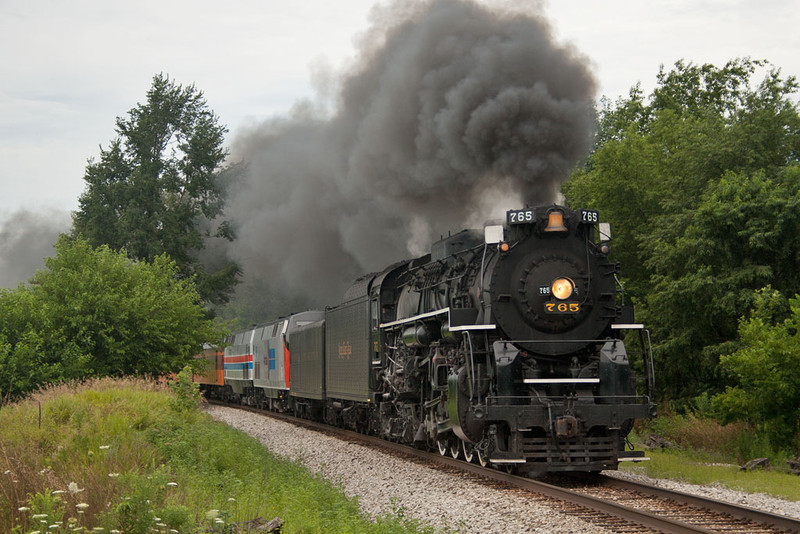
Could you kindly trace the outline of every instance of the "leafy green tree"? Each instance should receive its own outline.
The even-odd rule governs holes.
[[[563,187],[568,204],[594,207],[616,228],[612,252],[623,264],[624,283],[642,320],[654,329],[660,392],[672,398],[688,398],[705,391],[718,391],[724,384],[718,369],[718,355],[733,352],[738,317],[744,316],[752,302],[752,290],[768,284],[790,296],[800,289],[796,275],[798,239],[795,216],[800,150],[800,114],[791,96],[799,89],[795,77],[782,78],[779,71],[763,60],[736,59],[721,67],[678,62],[672,70],[660,69],[657,88],[646,99],[637,85],[627,98],[613,104],[604,100],[599,115],[597,143],[587,162]],[[759,85],[751,83],[755,73],[768,71]]]
[[[131,260],[122,252],[112,251],[105,245],[95,249],[84,240],[62,236],[56,244],[56,256],[46,260],[46,267],[35,274],[28,285],[0,292],[0,314],[4,319],[0,324],[0,389],[3,395],[19,395],[47,382],[97,376],[115,376],[176,372],[190,362],[205,342],[221,340],[221,333],[207,317],[200,298],[192,281],[178,278],[178,266],[165,255],[157,256],[152,263]]]
[[[755,303],[752,317],[739,323],[739,335],[743,346],[739,350],[721,358],[721,367],[733,376],[735,384],[713,398],[714,407],[723,414],[725,420],[743,420],[760,427],[766,434],[774,446],[787,447],[800,445],[800,375],[796,372],[800,365],[800,300],[797,296],[789,300],[790,316],[782,320],[777,318],[786,315],[782,312],[786,305],[786,300],[780,292],[768,287],[755,293]]]
[[[671,380],[667,391],[674,397],[696,395],[722,382],[717,366],[720,355],[733,352],[737,336],[737,322],[754,303],[754,290],[769,285],[788,296],[800,291],[800,273],[796,267],[800,255],[800,167],[792,166],[770,180],[763,169],[752,175],[728,172],[717,182],[711,182],[696,207],[672,219],[684,221],[678,228],[665,227],[655,229],[651,254],[646,263],[650,270],[651,289],[645,298],[647,315],[655,325],[653,336],[660,341],[661,360],[660,368]]]
[[[240,271],[235,263],[229,262],[211,273],[207,270],[200,258],[206,240],[212,238],[233,239],[228,223],[217,224],[224,207],[223,177],[232,169],[223,165],[228,152],[222,145],[226,128],[219,124],[217,116],[209,109],[202,93],[193,86],[184,87],[160,73],[155,76],[145,102],[130,110],[127,117],[118,117],[116,121],[117,136],[106,149],[101,148],[100,161],[90,160],[84,176],[87,188],[80,198],[80,208],[73,216],[74,233],[85,237],[93,246],[106,245],[115,250],[124,249],[132,259],[151,261],[164,252],[178,264],[180,277],[188,278],[194,276],[202,297],[211,303],[227,302]]]

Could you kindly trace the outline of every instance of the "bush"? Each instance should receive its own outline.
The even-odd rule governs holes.
[[[46,259],[46,268],[37,272],[28,285],[0,292],[0,397],[17,397],[49,382],[86,378],[91,376],[158,375],[176,371],[191,361],[204,342],[217,342],[223,335],[207,317],[192,281],[179,279],[177,266],[165,256],[159,256],[152,263],[131,261],[121,252],[115,252],[106,247],[92,248],[85,241],[62,236],[56,244],[56,257]]]
[[[193,371],[191,365],[186,365],[178,374],[175,381],[171,381],[170,385],[175,395],[173,403],[174,408],[180,411],[191,411],[197,408],[202,399],[199,383],[193,382]]]
[[[740,321],[739,334],[742,344],[741,349],[721,359],[721,365],[732,377],[736,384],[713,398],[714,407],[722,414],[724,421],[744,421],[755,427],[773,447],[782,448],[796,447],[800,434],[800,375],[796,372],[800,365],[800,298],[789,299],[790,316],[783,320],[775,320],[775,310],[780,308],[782,295],[768,287],[756,293],[756,302],[751,318]]]

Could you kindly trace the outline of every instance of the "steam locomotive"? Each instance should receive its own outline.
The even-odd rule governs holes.
[[[620,266],[609,261],[610,230],[594,210],[573,210],[555,205],[508,211],[505,222],[486,225],[483,230],[465,230],[434,243],[428,255],[398,263],[355,280],[338,305],[323,310],[302,312],[232,334],[223,350],[209,350],[203,357],[209,361],[208,372],[198,379],[210,395],[282,411],[425,448],[438,449],[439,453],[530,474],[558,471],[597,471],[617,468],[619,461],[643,459],[641,452],[626,449],[626,438],[636,419],[654,416],[656,408],[651,399],[654,376],[648,331],[633,322],[632,307],[624,305],[624,294],[616,276]],[[638,349],[629,354],[624,339],[628,335]]]

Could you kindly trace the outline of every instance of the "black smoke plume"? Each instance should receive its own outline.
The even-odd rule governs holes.
[[[548,24],[536,13],[498,12],[465,0],[440,0],[421,3],[396,2],[374,9],[371,28],[363,35],[357,65],[338,81],[335,109],[329,114],[310,103],[299,104],[289,118],[275,119],[239,136],[233,154],[245,161],[249,171],[232,192],[227,209],[239,232],[231,254],[245,270],[245,289],[253,279],[265,281],[270,290],[306,297],[307,306],[336,303],[347,286],[357,276],[403,258],[424,254],[439,235],[477,225],[513,207],[555,201],[562,181],[590,145],[595,83],[584,59],[572,49],[554,43]],[[290,310],[270,310],[274,314]]]
[[[61,233],[69,231],[71,221],[69,212],[56,210],[42,210],[35,212],[20,210],[9,215],[0,222],[0,287],[10,288],[27,281],[35,274],[36,270],[44,267],[44,258],[55,255],[54,244]]]

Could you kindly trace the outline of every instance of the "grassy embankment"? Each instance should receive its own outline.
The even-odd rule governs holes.
[[[647,455],[652,460],[638,464],[623,463],[622,469],[656,478],[669,478],[701,485],[718,484],[727,488],[740,490],[750,493],[763,493],[794,501],[800,501],[800,477],[789,473],[786,460],[793,456],[781,451],[776,451],[751,428],[744,424],[731,424],[723,426],[710,419],[691,415],[666,415],[639,427],[634,442],[640,449],[642,440],[653,433],[675,444],[671,448],[647,450]],[[767,470],[742,471],[739,466],[756,457],[769,457],[771,468]]]
[[[402,510],[372,522],[360,515],[356,500],[346,498],[335,486],[288,461],[276,459],[252,438],[213,421],[197,410],[187,409],[181,399],[163,385],[133,380],[118,381],[102,380],[76,387],[64,386],[49,389],[28,400],[0,408],[0,532],[24,533],[107,532],[165,532],[230,531],[230,525],[257,518],[283,518],[283,532],[408,532],[431,531],[403,517]],[[784,456],[772,454],[773,471],[741,472],[735,464],[762,451],[746,427],[723,427],[697,417],[662,417],[641,432],[642,436],[654,431],[679,445],[677,449],[648,452],[653,461],[625,468],[653,476],[673,478],[699,484],[719,483],[728,487],[800,501],[800,478],[777,469],[784,469]]]
[[[283,533],[349,532],[356,533],[426,531],[422,526],[404,518],[401,510],[372,522],[360,514],[356,500],[347,498],[337,487],[294,463],[276,458],[251,437],[212,420],[197,409],[188,408],[167,386],[139,380],[102,380],[83,385],[53,387],[19,403],[3,406],[0,415],[0,532],[23,533],[109,532],[122,531],[126,534],[152,532],[230,532],[232,524],[260,518],[268,520],[278,517],[284,520]]]

